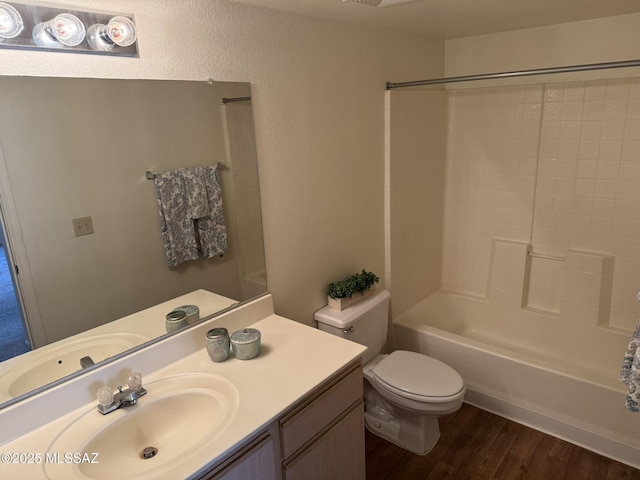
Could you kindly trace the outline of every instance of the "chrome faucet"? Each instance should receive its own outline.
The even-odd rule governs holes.
[[[142,386],[142,378],[140,373],[133,373],[128,379],[128,388],[124,390],[122,386],[118,386],[118,392],[114,393],[109,387],[102,387],[97,391],[98,399],[98,403],[97,408],[100,413],[104,415],[125,406],[135,405],[140,397],[148,393]]]

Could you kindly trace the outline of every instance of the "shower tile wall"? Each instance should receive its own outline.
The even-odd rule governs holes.
[[[449,95],[449,108],[442,278],[442,288],[485,297],[496,288],[491,283],[493,241],[527,242],[532,254],[527,257],[527,277],[522,297],[523,306],[563,317],[577,317],[582,312],[579,299],[598,298],[597,304],[588,306],[595,312],[588,320],[628,330],[634,327],[640,312],[635,296],[640,287],[640,79],[621,80],[451,91]],[[523,266],[514,264],[514,274]]]
[[[529,241],[531,230],[543,91],[542,86],[467,90],[450,92],[449,109],[444,221],[444,236],[442,288],[486,297],[493,239]]]

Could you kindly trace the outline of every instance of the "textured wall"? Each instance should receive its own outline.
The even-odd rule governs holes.
[[[430,92],[403,90],[389,91],[389,114],[391,127],[389,133],[390,157],[388,161],[389,195],[388,199],[389,236],[388,255],[390,284],[393,292],[392,317],[398,316],[429,294],[440,288],[442,255],[446,143],[447,131],[447,92],[443,90]]]

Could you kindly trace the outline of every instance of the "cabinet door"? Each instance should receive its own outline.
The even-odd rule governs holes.
[[[286,461],[304,445],[332,424],[339,418],[355,403],[362,401],[363,395],[363,381],[361,368],[359,364],[353,367],[345,374],[319,394],[315,396],[308,402],[303,403],[281,419],[282,456]]]
[[[361,401],[347,414],[314,442],[284,465],[284,475],[287,480],[364,480],[365,476],[364,415],[364,406]]]
[[[273,440],[270,436],[266,436],[244,450],[222,469],[201,478],[201,480],[276,480],[276,472]]]

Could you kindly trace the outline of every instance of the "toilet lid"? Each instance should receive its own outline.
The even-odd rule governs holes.
[[[414,395],[426,397],[450,397],[460,393],[464,387],[463,379],[453,368],[434,358],[414,352],[398,350],[388,355],[377,364],[373,370],[374,377],[391,388]]]

